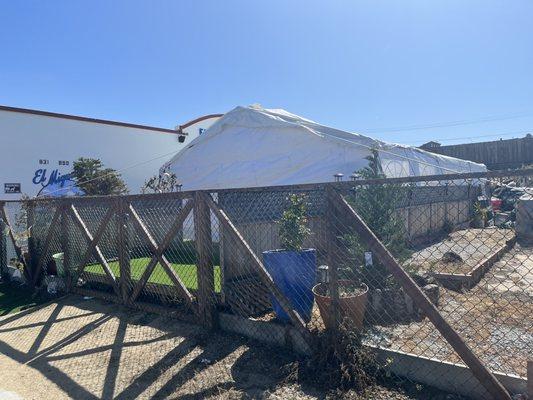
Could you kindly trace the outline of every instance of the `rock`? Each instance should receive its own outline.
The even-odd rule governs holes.
[[[371,292],[371,302],[373,310],[377,312],[381,311],[382,293],[381,289],[377,289]]]
[[[417,273],[412,276],[413,280],[416,282],[419,287],[421,287],[425,286],[429,284],[436,283],[434,276],[429,272],[420,272],[422,273]]]
[[[22,284],[25,283],[25,278],[21,270],[20,271],[17,267],[9,266],[7,268],[7,272],[9,277],[11,281]]]
[[[452,251],[445,252],[441,259],[444,263],[462,263],[463,261],[462,257],[458,254]]]
[[[435,306],[437,306],[439,301],[440,289],[438,285],[434,284],[425,285],[422,289],[425,294]]]
[[[406,302],[406,296],[403,290],[400,289],[393,292],[393,308],[395,316],[401,319],[407,315],[408,315],[407,307]]]
[[[405,292],[404,294],[404,299],[406,307],[406,310],[408,315],[412,315],[414,311],[414,308],[413,301],[410,296],[408,296]]]

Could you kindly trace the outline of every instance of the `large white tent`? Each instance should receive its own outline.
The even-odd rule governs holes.
[[[372,149],[377,149],[386,177],[396,177],[486,171],[486,167],[482,164],[435,154],[413,147],[387,143],[365,136],[327,127],[280,109],[266,109],[256,106],[238,107],[227,113],[162,167],[162,171],[174,172],[185,190],[234,188],[311,183],[333,182],[334,174],[342,173],[346,178],[368,164],[366,158]]]

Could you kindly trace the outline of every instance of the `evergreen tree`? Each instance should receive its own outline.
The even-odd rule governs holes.
[[[77,187],[84,191],[84,195],[120,195],[129,193],[127,187],[120,175],[116,170],[109,168],[104,168],[103,164],[99,159],[85,158],[80,158],[74,162],[73,167],[72,176],[76,183]]]
[[[409,255],[404,224],[397,210],[408,192],[408,187],[397,184],[373,184],[357,186],[353,193],[346,199],[372,231],[398,260],[405,260]],[[368,250],[355,233],[343,237],[349,249],[351,257],[350,264],[350,269],[355,270],[359,278],[371,288],[384,288],[392,284],[391,277],[384,266],[374,258],[372,266],[365,266],[364,252]],[[361,179],[381,179],[386,177],[381,166],[378,150],[373,149],[367,158],[368,166],[356,172],[363,178]]]

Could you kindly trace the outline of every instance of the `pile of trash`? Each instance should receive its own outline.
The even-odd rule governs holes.
[[[496,187],[493,191],[491,199],[491,204],[494,214],[494,225],[500,227],[504,227],[508,228],[514,226],[517,219],[517,206],[521,198],[524,198],[533,194],[533,189],[528,187],[516,186],[516,182],[510,181],[501,186]]]

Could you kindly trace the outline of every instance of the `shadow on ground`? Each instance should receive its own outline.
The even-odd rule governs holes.
[[[79,399],[103,398],[107,399],[160,398],[190,399],[228,396],[233,393],[259,398],[262,392],[276,386],[282,377],[282,366],[294,360],[294,356],[289,354],[272,354],[272,350],[258,345],[250,347],[246,341],[235,336],[215,333],[208,334],[199,327],[156,315],[143,313],[93,299],[86,300],[78,296],[68,296],[56,302],[0,319],[0,368],[11,367],[11,362],[17,363],[14,373],[23,379],[13,379],[5,389],[18,393],[25,398],[41,398],[40,394],[55,398],[69,397]]]

